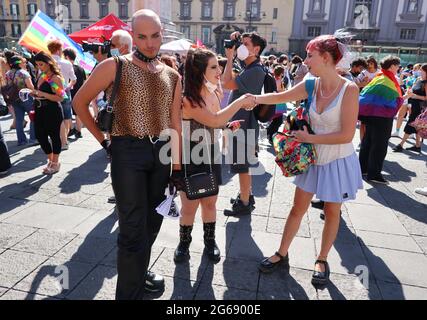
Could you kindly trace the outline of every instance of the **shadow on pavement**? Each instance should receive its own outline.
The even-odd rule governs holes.
[[[42,174],[37,176],[33,177],[21,182],[9,184],[1,188],[0,189],[0,201],[2,204],[0,207],[0,215],[6,212],[12,211],[18,206],[23,205],[29,201],[27,199],[38,192],[41,185],[52,179],[52,175],[46,175]],[[2,201],[1,198],[5,195],[6,199],[21,200],[24,202],[12,204],[12,202]]]
[[[82,185],[89,185],[101,183],[109,176],[109,173],[105,171],[108,165],[108,161],[104,150],[99,150],[94,153],[90,155],[88,160],[79,166],[72,169],[69,173],[64,179],[59,186],[61,189],[61,193],[70,194],[80,191]]]
[[[377,190],[386,201],[388,207],[396,212],[399,212],[413,219],[423,223],[427,225],[427,215],[425,214],[427,211],[427,206],[404,193],[393,188],[389,186],[382,185],[380,186],[376,186],[375,190]],[[371,194],[373,189],[369,189],[368,194],[371,198]]]
[[[357,239],[368,264],[367,267],[368,275],[364,274],[359,268],[364,266],[365,261],[359,261],[355,260],[351,250],[348,250],[349,244],[345,244],[341,242],[335,242],[334,246],[341,259],[341,265],[351,273],[358,276],[358,280],[354,280],[360,282],[361,286],[360,288],[355,287],[354,289],[359,290],[365,285],[367,286],[369,300],[379,300],[383,299],[383,296],[377,282],[378,275],[381,275],[382,278],[386,277],[388,282],[389,281],[399,285],[399,280],[380,257],[376,256],[363,242],[358,236]],[[328,285],[322,288],[318,286],[317,290],[328,290],[329,293],[332,300],[348,300],[345,296],[336,286],[332,281]],[[348,227],[344,219],[341,219],[340,226],[340,232],[339,237],[348,238],[354,235]],[[405,299],[402,287],[400,285],[396,287],[394,294],[395,299],[401,300]]]
[[[115,249],[103,250],[100,247],[99,243],[113,242],[117,237],[117,229],[109,234],[109,238],[101,238],[98,236],[112,230],[117,220],[114,212],[101,221],[88,233],[83,242],[72,256],[66,262],[59,266],[55,265],[50,265],[42,266],[33,280],[28,294],[25,300],[32,300],[32,294],[43,293],[38,291],[41,284],[45,278],[50,277],[59,279],[60,274],[59,270],[67,270],[69,275],[68,283],[70,289],[66,289],[58,287],[61,291],[57,294],[51,297],[58,299],[64,299],[76,289],[79,290],[80,296],[73,297],[73,299],[93,300],[103,286],[106,279],[110,279],[117,275],[116,269],[109,268],[105,268],[104,272],[99,272],[95,274],[91,273],[110,252]],[[90,285],[83,288],[78,287],[84,280],[90,280]],[[86,274],[82,274],[80,269],[82,264],[87,264],[87,270]],[[89,278],[89,274],[92,276]]]

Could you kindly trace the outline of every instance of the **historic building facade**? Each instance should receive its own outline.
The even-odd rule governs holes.
[[[150,8],[157,12],[161,17],[167,35],[175,36],[174,30],[175,26],[172,22],[172,0],[70,0],[0,0],[0,38],[12,39],[16,41],[25,30],[31,19],[37,11],[39,9],[61,24],[63,28],[68,34],[82,29],[96,22],[111,13],[113,13],[122,20],[129,23],[134,12],[142,8]]]
[[[41,0],[0,0],[0,37],[5,39],[14,40],[18,38],[28,25],[31,19],[40,7]]]
[[[295,2],[293,26],[290,41],[290,51],[300,54],[304,54],[306,45],[309,40],[321,34],[332,34],[338,29],[345,28],[356,35],[355,39],[365,45],[407,47],[427,47],[427,26],[426,22],[427,10],[427,0],[300,0]]]
[[[291,32],[295,0],[174,0],[173,3],[172,15],[173,21],[177,26],[178,30],[182,32],[186,38],[195,41],[199,39],[208,47],[223,54],[224,50],[223,45],[224,39],[229,39],[229,35],[234,31],[256,31],[268,40],[267,51],[287,51]]]

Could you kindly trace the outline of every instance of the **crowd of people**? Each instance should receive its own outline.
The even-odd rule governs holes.
[[[160,18],[151,10],[139,10],[132,18],[133,36],[123,31],[116,31],[111,40],[111,53],[91,52],[98,63],[87,80],[83,69],[75,64],[76,54],[72,49],[63,49],[60,41],[51,41],[48,45],[49,51],[27,56],[8,50],[0,58],[2,86],[15,84],[22,95],[8,106],[14,119],[18,145],[39,144],[48,158],[43,174],[54,174],[60,170],[59,153],[67,150],[69,137],[81,138],[83,126],[89,131],[105,150],[111,162],[111,175],[114,197],[108,201],[116,203],[119,222],[116,299],[142,299],[145,291],[161,291],[165,283],[161,276],[148,271],[152,247],[161,228],[163,218],[155,209],[164,199],[168,185],[178,190],[182,205],[179,230],[179,241],[174,254],[175,263],[188,262],[196,212],[200,207],[203,224],[205,254],[214,263],[221,261],[221,253],[216,241],[216,232],[218,187],[222,184],[222,153],[230,155],[230,171],[239,176],[239,192],[231,200],[231,208],[224,211],[224,215],[238,217],[251,214],[255,207],[255,198],[252,193],[252,168],[257,165],[260,124],[254,109],[259,105],[269,105],[277,107],[266,130],[270,142],[283,123],[290,105],[309,105],[308,113],[313,134],[307,129],[293,132],[296,142],[313,144],[317,153],[317,162],[295,179],[295,197],[277,252],[260,262],[259,271],[268,274],[280,268],[289,269],[289,248],[310,205],[320,203],[325,221],[320,252],[314,264],[312,283],[319,286],[328,282],[330,274],[328,256],[338,233],[342,203],[356,199],[358,190],[363,188],[362,177],[372,183],[388,184],[382,173],[395,116],[399,119],[394,136],[399,135],[404,118],[409,115],[401,143],[392,150],[400,153],[411,134],[416,134],[416,146],[406,149],[420,154],[422,138],[410,124],[421,114],[427,99],[427,64],[402,67],[398,57],[388,56],[379,63],[372,57],[356,59],[343,64],[348,52],[344,41],[337,36],[320,36],[309,42],[305,61],[296,54],[262,57],[268,42],[255,32],[242,34],[232,33],[231,40],[240,45],[226,48],[225,58],[205,48],[193,48],[185,55],[158,55],[163,38]],[[111,106],[114,114],[109,130],[101,131],[96,121],[97,115],[106,105]],[[11,165],[0,127],[0,173],[6,174]],[[276,92],[264,93],[267,75],[274,77]],[[359,156],[352,144],[358,124],[360,129],[361,141]],[[25,135],[26,113],[30,120],[30,138]],[[204,184],[198,187],[200,197],[192,189],[195,182]],[[426,188],[416,191],[427,196]],[[162,152],[167,145],[171,149],[169,153]]]

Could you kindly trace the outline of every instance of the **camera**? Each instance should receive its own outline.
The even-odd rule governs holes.
[[[232,49],[233,47],[237,48],[242,44],[241,40],[241,36],[238,36],[236,39],[232,40],[224,40],[224,48],[228,49]]]
[[[83,42],[82,47],[84,52],[89,52],[98,53],[100,47],[101,49],[101,53],[104,54],[108,54],[110,53],[111,45],[111,41],[108,40],[102,43],[91,43],[84,41]]]

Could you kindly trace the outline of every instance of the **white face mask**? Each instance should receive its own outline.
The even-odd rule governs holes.
[[[119,49],[117,48],[113,49],[111,49],[110,52],[112,56],[116,56],[117,57],[121,55]]]
[[[204,76],[205,80],[205,83],[204,83],[209,92],[212,93],[216,91],[218,87],[218,85],[214,84],[211,82]]]
[[[238,59],[242,61],[246,60],[249,56],[249,51],[245,45],[241,45],[237,50],[237,55]]]
[[[413,76],[417,78],[422,76],[421,71],[414,71],[413,74]]]

